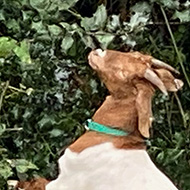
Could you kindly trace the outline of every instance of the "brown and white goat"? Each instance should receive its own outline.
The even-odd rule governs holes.
[[[138,52],[134,52],[124,53],[116,51],[108,50],[103,51],[99,49],[92,51],[89,55],[89,64],[98,74],[108,89],[110,93],[106,98],[101,107],[97,110],[92,119],[96,123],[126,132],[127,135],[119,136],[104,133],[91,130],[88,131],[70,146],[66,149],[65,153],[59,160],[60,173],[57,179],[51,182],[46,186],[46,190],[137,190],[178,190],[173,184],[163,173],[158,170],[149,157],[146,151],[145,139],[149,137],[149,129],[152,121],[151,102],[152,97],[156,88],[158,88],[165,94],[169,91],[176,91],[183,86],[183,82],[173,77],[172,73],[178,73],[175,69],[168,65],[148,55],[144,55]]]

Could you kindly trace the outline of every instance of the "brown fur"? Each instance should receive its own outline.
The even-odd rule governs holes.
[[[44,178],[36,178],[38,179],[33,179],[30,181],[23,181],[19,182],[16,188],[16,189],[31,190],[45,190],[45,186],[50,182]]]
[[[148,55],[144,55],[138,52],[123,53],[118,51],[106,50],[106,55],[101,58],[95,49],[89,55],[89,63],[94,70],[96,70],[98,74],[110,92],[110,96],[107,97],[99,109],[95,113],[92,119],[96,122],[105,125],[125,130],[131,134],[126,137],[119,137],[88,131],[69,147],[73,151],[80,152],[86,148],[105,142],[112,142],[116,148],[135,149],[140,149],[145,148],[144,137],[149,137],[149,129],[151,125],[152,112],[151,109],[151,101],[156,87],[143,77],[147,68],[148,68],[155,72],[161,80],[168,91],[177,91],[178,89],[174,81],[174,78],[170,71],[162,68],[160,69],[153,67],[151,61],[152,57]],[[182,81],[178,80],[182,86]]]

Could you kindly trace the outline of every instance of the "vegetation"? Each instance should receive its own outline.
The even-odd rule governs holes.
[[[167,98],[160,93],[155,96],[153,104],[155,120],[149,153],[154,161],[173,181],[181,190],[190,190],[190,74],[190,53],[189,49],[190,41],[190,0],[146,0],[142,1],[136,0],[114,0],[110,1],[102,0],[98,1],[92,0],[1,0],[0,5],[0,110],[0,190],[7,190],[6,183],[8,179],[26,179],[38,176],[43,176],[50,179],[56,176],[57,160],[62,150],[84,132],[83,124],[86,119],[91,117],[95,110],[101,103],[107,92],[87,63],[87,56],[91,49],[99,47],[123,51],[136,50],[150,54],[172,65],[182,73],[181,77],[185,84],[183,90],[176,94],[171,93]]]

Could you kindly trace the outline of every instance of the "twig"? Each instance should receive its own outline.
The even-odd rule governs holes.
[[[151,22],[147,22],[147,25],[165,25],[168,23],[164,22],[153,22],[149,21]],[[190,22],[168,22],[170,26],[171,25],[175,25],[188,24],[189,23],[190,25]]]
[[[83,17],[79,14],[74,12],[75,11],[73,11],[69,9],[67,9],[68,12],[77,17],[77,18],[82,20]]]
[[[169,128],[170,136],[171,138],[172,136],[172,130],[171,125],[172,127],[171,122],[172,111],[173,105],[173,95],[172,98],[170,106],[168,106],[168,103],[165,103],[167,114],[167,119]]]
[[[49,152],[54,158],[56,156],[52,151],[49,145],[43,136],[43,134],[42,136],[38,128],[36,128],[37,132],[40,136],[46,147],[49,151]]]
[[[169,23],[165,12],[162,6],[160,6],[161,10],[165,20],[166,24],[172,40],[173,44],[174,47],[178,58],[178,60],[180,64],[184,75],[187,82],[190,88],[190,81],[186,72],[185,68],[183,64],[183,62],[180,55],[175,39]]]
[[[5,86],[1,94],[0,99],[0,111],[1,111],[3,103],[3,101],[6,91],[7,90],[9,85],[9,81],[8,80],[5,84]]]
[[[20,89],[17,88],[9,85],[8,88],[12,90],[24,93],[26,93],[24,90]]]
[[[4,131],[19,131],[23,130],[23,128],[8,128]]]
[[[161,53],[161,52],[157,46],[154,40],[150,34],[149,38],[152,43],[154,47],[157,51],[160,55]]]
[[[186,127],[187,123],[185,118],[185,114],[182,106],[179,98],[176,92],[174,92],[174,95],[177,101],[179,108],[180,112],[182,116],[184,126],[186,129],[187,125]]]
[[[164,137],[167,142],[168,140],[169,145],[170,144],[172,143],[170,139],[161,131],[159,129],[159,133]]]

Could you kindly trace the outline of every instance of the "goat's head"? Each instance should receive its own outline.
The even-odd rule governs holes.
[[[111,94],[113,93],[117,93],[117,89],[122,86],[125,90],[125,83],[127,87],[127,85],[132,84],[134,79],[136,79],[136,81],[144,79],[145,82],[149,81],[154,87],[158,87],[164,94],[167,94],[167,91],[176,91],[182,87],[183,83],[181,80],[175,79],[172,73],[180,74],[179,72],[169,65],[148,55],[145,55],[138,52],[133,52],[123,53],[118,51],[108,50],[102,51],[101,49],[97,49],[90,52],[89,57],[89,63],[93,69],[97,72],[107,87]]]
[[[138,129],[143,137],[149,137],[149,132],[151,112],[151,98],[154,92],[154,88],[159,88],[163,93],[167,95],[167,91],[176,91],[183,86],[183,82],[180,80],[175,78],[172,73],[179,74],[179,72],[169,65],[152,57],[152,56],[142,54],[138,52],[133,52],[123,53],[118,51],[108,50],[103,51],[99,49],[91,51],[89,55],[89,63],[94,70],[98,73],[100,77],[103,81],[110,92],[111,95],[124,98],[127,97],[134,97],[135,95],[136,100],[135,104],[138,116]]]

